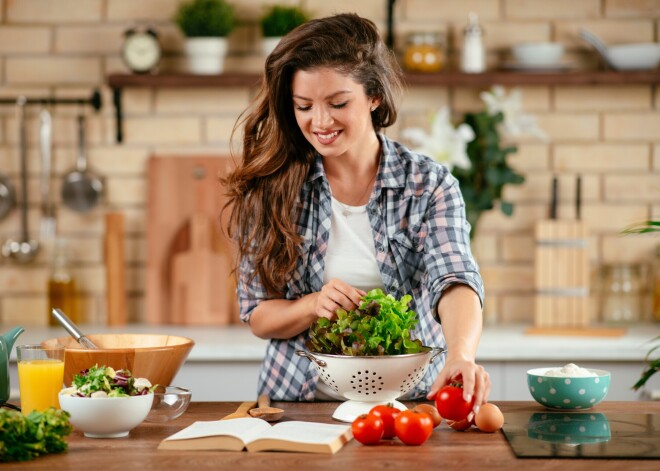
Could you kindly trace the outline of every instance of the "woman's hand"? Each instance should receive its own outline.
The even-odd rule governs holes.
[[[467,358],[451,356],[447,358],[444,368],[440,372],[427,396],[429,400],[433,400],[440,388],[454,381],[461,381],[463,385],[463,398],[469,402],[474,396],[473,414],[477,413],[481,405],[487,402],[491,387],[490,379],[489,375],[482,366]],[[468,416],[471,420],[472,415]]]
[[[314,304],[314,312],[317,317],[324,317],[331,319],[336,318],[336,310],[340,308],[349,311],[358,307],[360,303],[360,298],[367,294],[364,291],[357,289],[338,279],[330,279],[317,294]]]

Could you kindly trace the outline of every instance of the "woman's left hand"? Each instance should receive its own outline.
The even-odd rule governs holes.
[[[468,358],[448,356],[445,365],[438,375],[427,396],[427,399],[433,400],[439,389],[453,381],[461,381],[463,385],[463,398],[468,402],[474,397],[473,413],[478,412],[480,406],[487,402],[491,387],[490,376],[483,366],[477,364]]]

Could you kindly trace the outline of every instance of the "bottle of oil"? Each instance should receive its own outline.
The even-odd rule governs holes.
[[[68,245],[66,239],[55,239],[53,246],[53,254],[50,277],[48,283],[49,308],[48,313],[49,325],[54,326],[59,326],[58,322],[50,313],[53,308],[59,308],[75,323],[80,323],[76,286],[75,280],[71,272]]]

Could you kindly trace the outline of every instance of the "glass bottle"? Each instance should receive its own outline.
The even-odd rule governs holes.
[[[410,33],[406,38],[406,47],[403,59],[403,64],[406,70],[414,72],[423,72],[428,73],[437,72],[441,70],[444,64],[444,53],[442,47],[441,34],[429,32]]]
[[[464,39],[461,60],[461,71],[468,73],[480,73],[486,70],[485,48],[483,38],[484,33],[482,28],[478,22],[478,15],[472,11],[469,15],[469,22],[464,31]]]
[[[643,283],[641,277],[641,273],[640,266],[636,265],[622,264],[604,265],[604,274],[602,314],[603,322],[608,323],[628,323],[639,322],[641,318]]]
[[[66,239],[55,239],[53,246],[53,255],[50,275],[48,282],[48,288],[49,308],[48,313],[49,325],[54,326],[59,326],[58,322],[51,314],[52,308],[59,308],[75,323],[80,323],[77,295],[76,284],[75,280],[71,272],[69,248]]]

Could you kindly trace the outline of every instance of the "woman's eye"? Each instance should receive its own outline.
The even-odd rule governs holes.
[[[342,102],[344,103],[335,104],[331,104],[331,107],[335,109],[340,109],[345,107],[346,106],[348,102]]]
[[[308,111],[311,109],[311,106],[308,106],[296,105],[296,109],[303,112]]]

